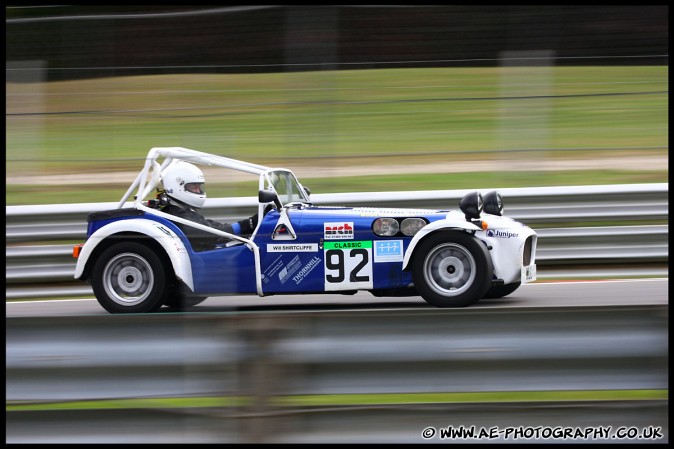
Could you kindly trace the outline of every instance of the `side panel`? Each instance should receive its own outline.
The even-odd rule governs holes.
[[[181,280],[193,291],[194,287],[192,273],[192,268],[189,253],[184,243],[172,228],[172,226],[154,220],[142,218],[130,218],[117,220],[99,228],[87,239],[78,258],[74,275],[75,279],[80,279],[83,274],[86,264],[94,250],[101,242],[112,235],[124,232],[132,232],[145,235],[157,241],[164,249],[168,255],[176,275]]]
[[[208,251],[198,252],[192,252],[190,256],[194,283],[194,292],[198,294],[211,295],[219,294],[256,293],[255,261],[253,251],[243,244],[237,244],[229,247],[225,246]]]
[[[353,208],[350,216],[321,221],[319,226],[324,238],[324,287],[326,291],[393,289],[408,287],[412,282],[411,273],[402,270],[404,254],[412,239],[401,235],[390,237],[380,237],[373,233],[372,226],[375,219],[383,213],[394,215],[400,211],[386,210],[382,211],[365,208]],[[352,227],[353,233],[348,229]]]
[[[266,215],[254,240],[260,247],[262,263],[262,281],[265,294],[280,293],[303,293],[381,289],[405,287],[412,283],[411,273],[402,271],[403,255],[412,238],[404,237],[381,238],[372,233],[373,217],[346,209],[335,209],[328,210],[289,210],[289,217],[297,236],[295,240],[281,240],[274,237],[279,221],[279,214],[273,211]]]
[[[262,287],[265,294],[284,293],[310,293],[323,291],[323,258],[320,237],[314,226],[307,222],[303,210],[289,209],[287,217],[295,233],[295,239],[289,239],[282,225],[285,221],[278,212],[274,210],[265,215],[253,240],[259,247],[261,259]]]

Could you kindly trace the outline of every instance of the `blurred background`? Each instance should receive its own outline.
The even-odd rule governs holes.
[[[149,316],[113,316],[101,313],[70,316],[42,299],[92,296],[90,290],[72,282],[72,244],[82,242],[88,205],[64,207],[60,204],[118,201],[142,167],[150,147],[179,146],[293,170],[313,194],[658,183],[668,181],[668,6],[492,6],[150,6],[6,5],[6,192],[7,216],[7,298],[38,301],[34,316],[7,316],[6,408],[7,442],[419,442],[427,426],[620,426],[668,428],[668,306],[641,306],[642,300],[660,297],[645,287],[629,306],[509,308],[492,303],[483,308],[455,310],[424,309],[413,303],[353,311],[331,306],[261,307],[239,312],[226,306]],[[651,264],[667,274],[668,188],[661,186],[644,190],[626,188],[595,194],[546,195],[504,202],[539,233],[540,278],[557,262],[577,274],[581,264],[609,265],[631,275]],[[254,196],[256,184],[208,176],[208,196]],[[594,295],[583,283],[558,296],[579,299],[612,296],[598,285]],[[41,208],[27,212],[21,205],[56,205],[46,216]]]
[[[149,148],[156,146],[180,146],[292,169],[314,193],[652,182],[663,182],[667,177],[668,124],[668,6],[504,6],[227,6],[6,6],[6,119],[7,205],[117,201],[141,166]],[[216,185],[217,179],[209,179],[210,195],[250,196],[247,185]]]

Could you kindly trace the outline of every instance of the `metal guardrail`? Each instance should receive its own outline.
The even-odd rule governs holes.
[[[428,426],[460,424],[488,427],[514,425],[538,426],[646,425],[661,426],[667,439],[667,400],[621,402],[617,399],[586,401],[572,394],[596,391],[665,391],[668,387],[668,306],[625,306],[615,307],[484,309],[285,313],[258,314],[222,313],[203,315],[160,314],[152,316],[112,316],[11,318],[6,321],[6,360],[7,442],[266,442],[421,441],[421,431]],[[477,403],[452,396],[460,393],[483,394]],[[559,400],[534,399],[542,392],[553,392]],[[502,392],[517,392],[517,400],[499,400]],[[59,424],[77,419],[77,426]],[[23,404],[28,410],[13,409]]]
[[[506,215],[533,227],[539,234],[537,260],[540,265],[554,265],[578,263],[595,263],[666,262],[668,258],[668,226],[643,224],[668,220],[668,183],[656,184],[498,189],[504,197]],[[86,236],[86,216],[91,212],[115,208],[117,203],[89,203],[85,204],[34,206],[7,206],[6,211],[6,283],[13,286],[7,290],[7,297],[16,298],[35,295],[35,289],[15,289],[19,284],[62,283],[72,281],[75,263],[71,256],[71,245],[38,245],[46,241],[83,241]],[[317,204],[414,208],[445,209],[457,208],[458,200],[470,190],[354,193],[338,194],[314,194],[311,199]],[[232,221],[249,215],[257,204],[257,197],[208,200],[203,213],[210,218]],[[58,289],[51,287],[40,295],[58,295]],[[574,227],[575,223],[598,223],[596,227]],[[628,224],[621,226],[604,226],[607,221]]]

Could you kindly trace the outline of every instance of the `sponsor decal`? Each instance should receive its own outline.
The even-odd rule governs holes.
[[[290,276],[291,276],[298,270],[301,265],[300,259],[298,254],[281,270],[279,272],[278,276],[281,284],[284,284]]]
[[[291,244],[267,244],[267,252],[318,252],[318,244],[314,243],[304,244],[289,243]]]
[[[385,240],[383,241],[374,241],[374,262],[403,262],[403,240]]]
[[[371,208],[353,208],[353,211],[358,213],[362,217],[393,217],[416,216],[426,216],[430,212],[434,211],[423,209],[393,209]]]
[[[329,223],[324,223],[324,240],[337,240],[354,239],[354,226],[353,222],[333,222]]]
[[[164,233],[169,236],[173,236],[172,235],[171,231],[170,231],[164,227],[160,225],[156,225],[157,228]]]
[[[519,234],[507,231],[491,230],[492,229],[488,230],[487,229],[486,235],[489,237],[505,238],[509,238],[518,237],[518,235]]]
[[[262,276],[263,283],[268,283],[273,275],[274,276],[283,265],[283,263],[281,260],[281,256],[278,256],[270,265],[265,271]]]
[[[360,248],[372,248],[372,241],[354,241],[350,242],[324,242],[324,250],[337,249],[342,250]]]
[[[308,274],[312,272],[315,267],[321,264],[321,259],[314,256],[293,278],[296,284],[297,285],[301,283]]]

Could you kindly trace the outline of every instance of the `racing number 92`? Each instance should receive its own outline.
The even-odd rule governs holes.
[[[345,279],[345,255],[346,251],[340,250],[328,250],[326,253],[326,270],[337,271],[337,275],[327,274],[325,279],[329,282],[334,283],[342,283]],[[349,251],[349,257],[353,258],[360,256],[362,260],[350,271],[349,280],[351,282],[366,282],[369,280],[369,276],[359,275],[360,271],[367,265],[369,260],[368,253],[365,249],[353,249]],[[333,256],[337,256],[337,262],[334,262]]]
[[[371,242],[361,242],[364,243],[370,243],[370,247],[363,247],[347,249],[326,248],[325,253],[325,291],[361,288],[372,288],[372,265]]]

